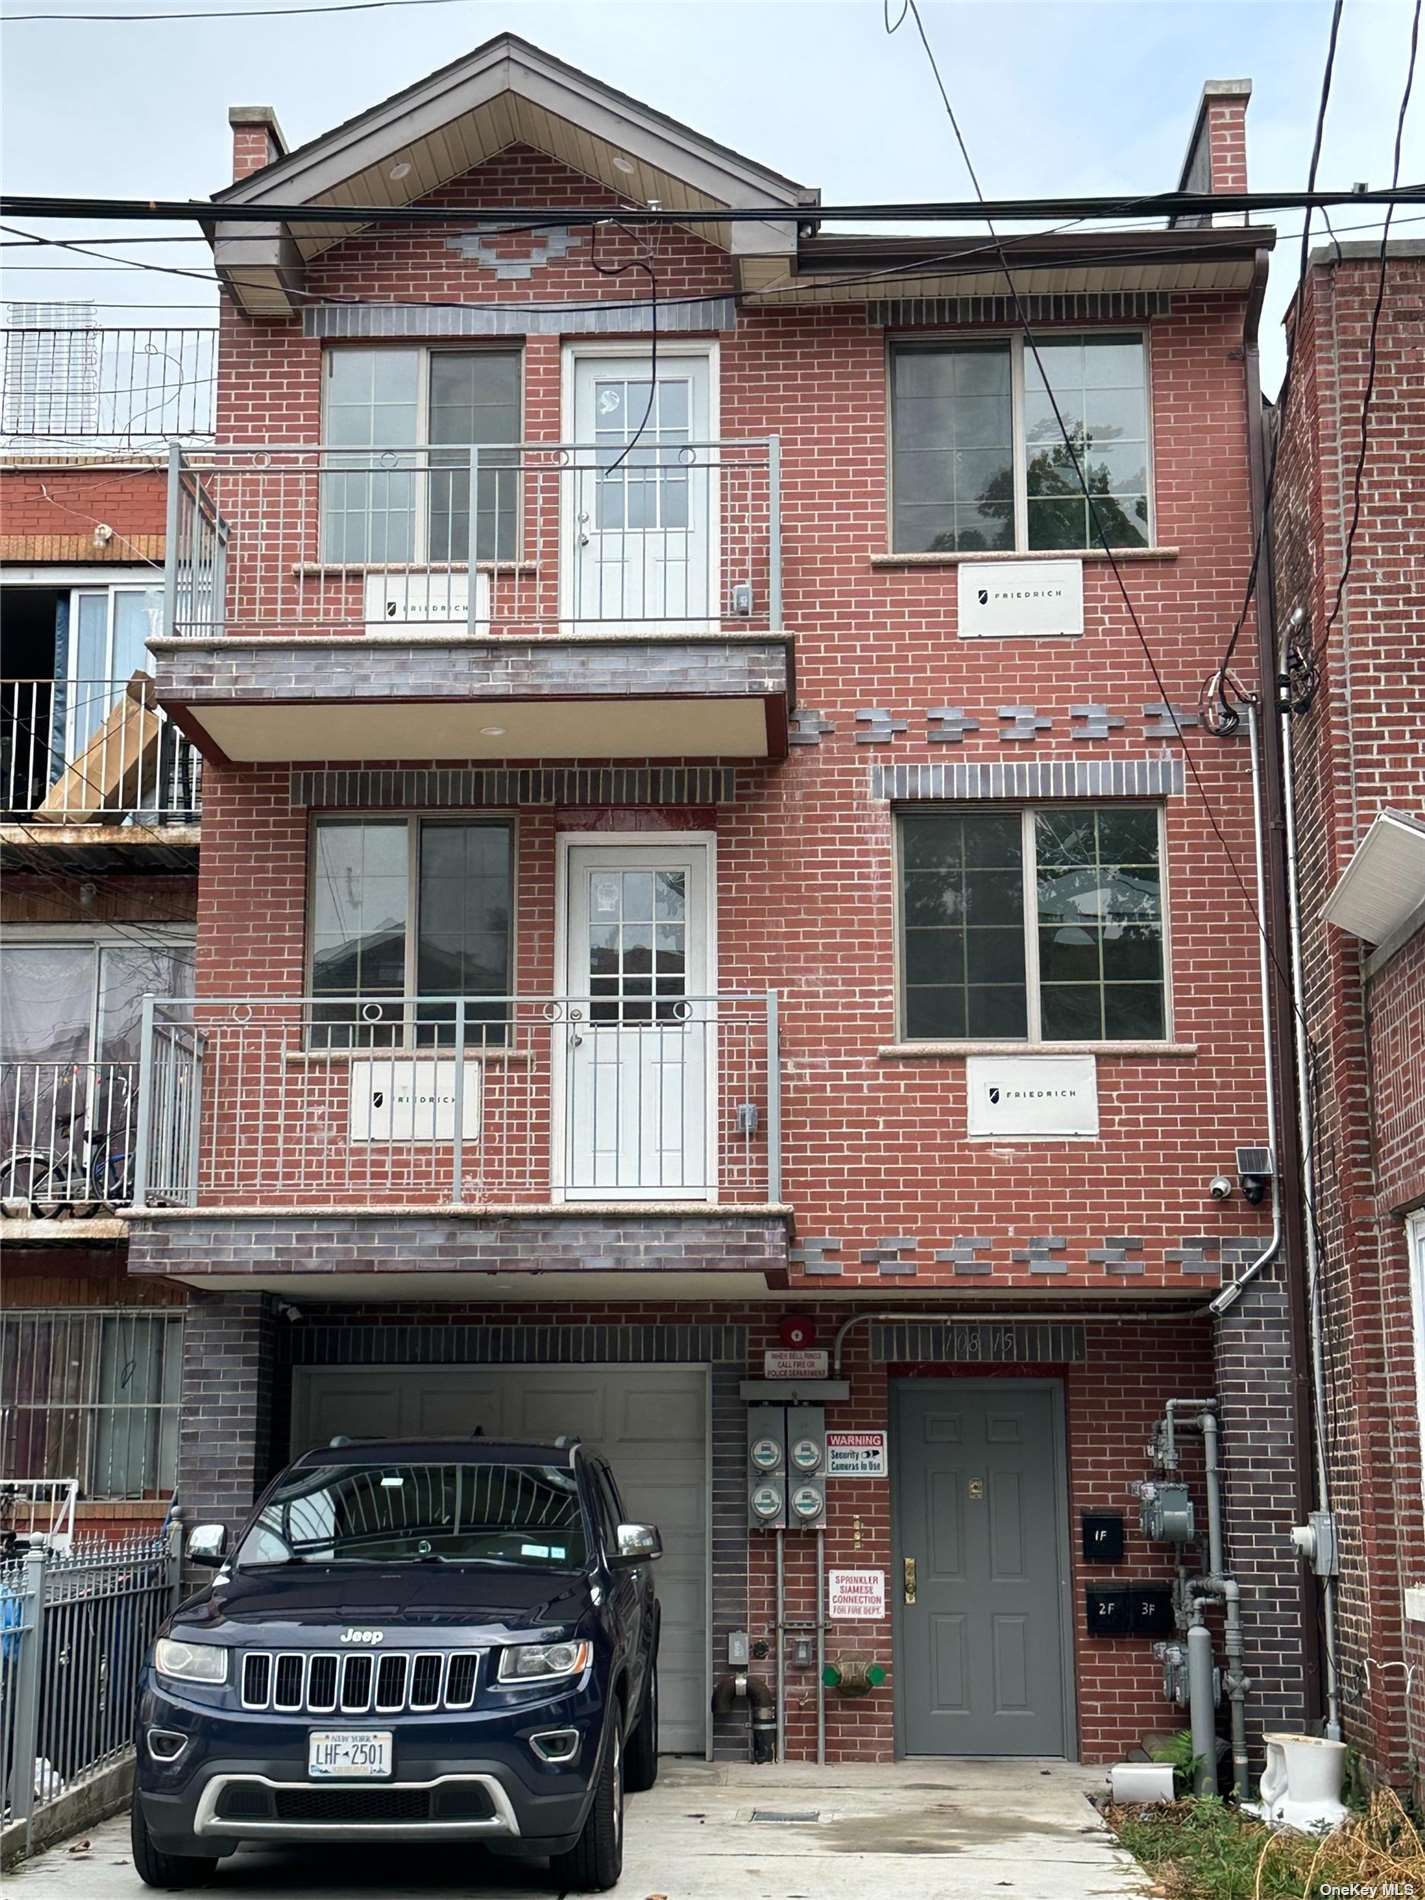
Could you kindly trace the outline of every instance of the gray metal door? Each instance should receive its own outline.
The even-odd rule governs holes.
[[[896,1387],[894,1488],[896,1525],[897,1677],[904,1751],[911,1755],[1065,1755],[1067,1738],[1061,1567],[1065,1561],[1056,1388],[1038,1383],[933,1380]]]

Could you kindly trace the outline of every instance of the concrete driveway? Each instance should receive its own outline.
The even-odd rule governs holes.
[[[1072,1900],[1145,1894],[1148,1880],[1102,1825],[1087,1796],[1103,1787],[1103,1771],[1056,1762],[968,1760],[918,1761],[876,1766],[760,1768],[666,1761],[657,1788],[628,1801],[622,1900],[834,1900],[882,1896],[886,1900]],[[371,1896],[371,1900],[423,1900],[456,1893],[474,1900],[503,1900],[556,1892],[543,1865],[515,1863],[469,1848],[328,1848],[293,1851],[247,1849],[224,1863],[208,1894],[261,1895],[267,1900]],[[87,1852],[61,1844],[11,1875],[11,1900],[137,1900],[144,1892],[128,1859],[126,1816],[91,1831]]]

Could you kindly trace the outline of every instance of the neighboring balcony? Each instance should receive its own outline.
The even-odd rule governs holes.
[[[7,1220],[103,1222],[133,1202],[139,1063],[128,1061],[0,1061],[0,1209]]]
[[[29,844],[84,842],[85,835],[123,826],[134,839],[161,828],[195,828],[200,817],[202,760],[194,746],[157,706],[153,679],[138,671],[128,679],[42,678],[0,680],[0,824],[21,830]]]
[[[232,761],[769,757],[785,753],[792,666],[782,623],[779,443],[776,437],[721,442],[525,444],[497,449],[290,447],[173,451],[170,467],[166,636],[153,644],[160,701],[210,757]]]
[[[475,1270],[511,1274],[642,1272],[665,1276],[715,1272],[785,1273],[788,1219],[782,1203],[780,1073],[776,993],[659,998],[620,996],[485,998],[354,996],[148,1001],[137,1111],[131,1254],[136,1270],[175,1273],[196,1283],[251,1273],[272,1276]]]

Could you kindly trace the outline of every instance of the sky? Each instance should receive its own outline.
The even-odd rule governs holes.
[[[230,177],[229,104],[272,104],[290,144],[303,142],[505,29],[518,32],[556,55],[841,203],[968,197],[971,191],[912,23],[888,37],[879,0],[507,0],[452,0],[446,4],[323,16],[113,22],[6,22],[0,41],[0,161],[8,191],[76,195],[204,198]],[[1303,188],[1328,33],[1331,0],[953,0],[922,0],[922,13],[986,196],[1072,195],[1175,188],[1203,80],[1250,77],[1249,168],[1253,188]],[[1318,183],[1328,188],[1387,184],[1410,28],[1411,0],[1346,0]],[[6,298],[95,297],[110,325],[210,322],[216,287],[123,270],[9,269],[3,281]],[[1297,272],[1301,213],[1283,213],[1263,327],[1263,387],[1275,390],[1283,362],[1279,323]],[[121,12],[279,3],[275,0],[4,0],[0,18],[29,11]],[[1401,178],[1425,178],[1425,53],[1422,57]],[[211,258],[200,237],[190,244],[127,245],[123,255],[206,270]],[[1406,207],[1399,236],[1425,236],[1421,207]],[[23,228],[78,238],[102,228],[29,223]],[[1337,226],[1371,224],[1381,213],[1369,206],[1335,216]],[[7,248],[6,265],[38,262]]]

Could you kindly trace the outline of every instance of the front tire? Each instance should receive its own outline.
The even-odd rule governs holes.
[[[562,1888],[580,1892],[605,1892],[616,1886],[622,1873],[624,1780],[623,1769],[622,1710],[616,1705],[611,1713],[609,1734],[593,1798],[581,1833],[573,1848],[551,1858],[551,1871]]]
[[[628,1744],[625,1766],[625,1786],[628,1793],[640,1793],[650,1790],[656,1783],[658,1771],[658,1727],[657,1656],[656,1649],[648,1665],[640,1717]]]
[[[131,1842],[133,1862],[141,1880],[148,1887],[164,1891],[179,1890],[204,1885],[217,1869],[218,1856],[178,1855],[163,1852],[154,1845],[144,1818],[140,1798],[135,1794],[131,1811]]]

